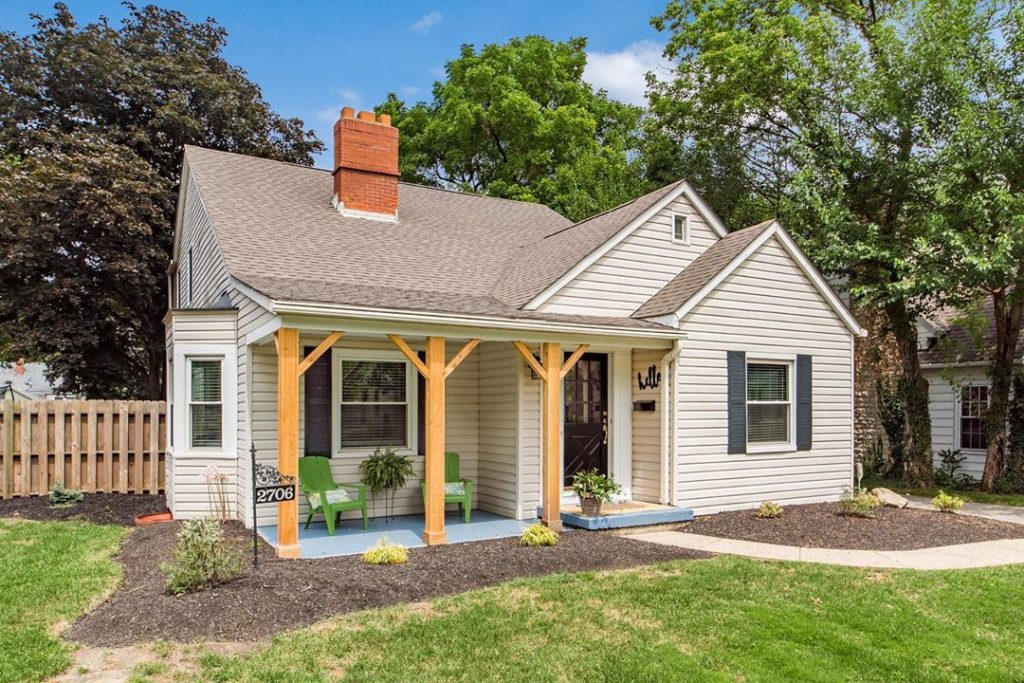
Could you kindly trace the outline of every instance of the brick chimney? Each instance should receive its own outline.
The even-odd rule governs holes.
[[[357,117],[353,108],[345,107],[334,127],[334,203],[340,213],[396,221],[398,204],[398,130],[392,126],[390,116],[386,115],[375,116],[373,112],[360,112]]]

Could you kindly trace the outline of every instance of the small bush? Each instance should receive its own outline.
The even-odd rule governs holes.
[[[177,594],[201,590],[229,581],[241,573],[246,561],[245,550],[239,545],[229,543],[224,537],[220,521],[212,518],[185,520],[178,535],[177,547],[173,559],[163,565],[162,569],[168,578],[168,587],[172,593]]]
[[[556,545],[559,539],[559,535],[543,524],[537,523],[530,526],[524,531],[520,537],[519,542],[521,546],[531,547],[552,546]]]
[[[947,494],[944,491],[940,490],[937,496],[932,499],[932,504],[942,512],[952,513],[961,509],[965,505],[965,500],[960,497]]]
[[[870,493],[864,490],[859,490],[855,491],[848,487],[844,491],[841,499],[842,513],[847,516],[866,518],[874,518],[875,514],[874,511],[881,505],[881,501],[876,497]]]
[[[763,501],[757,511],[756,516],[762,519],[775,519],[781,517],[783,510],[782,506],[772,501]]]
[[[408,559],[408,554],[407,549],[399,544],[389,542],[385,537],[381,537],[373,548],[369,549],[362,555],[364,562],[374,565],[387,565],[404,564]]]
[[[82,500],[84,497],[83,493],[79,491],[65,488],[61,482],[55,482],[49,493],[49,502],[53,505],[62,505],[76,503]]]

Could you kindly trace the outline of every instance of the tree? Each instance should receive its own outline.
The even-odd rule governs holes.
[[[463,45],[459,57],[446,65],[446,78],[434,85],[432,101],[408,105],[392,93],[376,108],[378,113],[388,113],[400,131],[400,169],[403,180],[520,200],[545,203],[575,221],[634,198],[646,189],[636,158],[639,141],[640,108],[618,102],[581,80],[586,62],[586,41],[581,37],[558,43],[536,35],[513,39],[504,44],[488,44],[478,51],[471,45]]]
[[[936,190],[934,211],[928,216],[946,264],[956,273],[960,297],[968,302],[979,300],[990,309],[994,324],[994,343],[979,348],[988,361],[989,405],[985,415],[987,450],[981,488],[990,491],[1005,471],[1008,449],[1007,427],[1011,388],[1024,318],[1024,144],[1019,133],[1024,127],[1024,65],[1019,58],[1024,52],[1024,7],[992,4],[979,11],[962,5],[947,11],[959,11],[960,32],[948,32],[938,49],[948,52],[950,61],[957,66],[957,88],[950,88],[952,129],[946,145],[939,152],[940,161],[932,180]]]
[[[916,319],[944,302],[954,286],[935,246],[926,215],[933,215],[934,189],[927,181],[936,168],[938,154],[949,137],[950,92],[957,92],[963,81],[943,43],[948,33],[964,34],[963,11],[975,7],[975,2],[912,2],[908,0],[842,0],[826,3],[789,0],[674,0],[653,24],[671,33],[666,55],[680,61],[672,82],[652,85],[652,109],[661,126],[676,139],[692,145],[729,140],[742,154],[742,181],[753,196],[778,215],[821,269],[848,285],[856,305],[879,310],[898,350],[900,374],[897,386],[904,417],[904,476],[914,484],[931,480],[930,426],[927,386],[917,355]]]
[[[128,6],[128,15],[116,29],[104,19],[80,27],[66,6],[57,3],[52,17],[35,16],[35,30],[27,35],[0,34],[0,157],[8,160],[0,166],[0,325],[10,340],[10,353],[45,357],[66,389],[104,397],[161,397],[164,367],[164,334],[162,318],[167,306],[166,285],[183,145],[192,144],[309,165],[323,146],[299,120],[279,117],[263,99],[259,88],[221,56],[227,33],[213,20],[191,23],[182,14],[153,7]]]

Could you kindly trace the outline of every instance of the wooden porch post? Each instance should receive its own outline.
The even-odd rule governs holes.
[[[299,338],[298,330],[293,328],[281,328],[275,332],[278,367],[277,387],[278,413],[278,468],[281,474],[297,477],[299,400],[298,392]],[[278,503],[277,555],[284,558],[298,558],[300,551],[298,541],[298,500]]]

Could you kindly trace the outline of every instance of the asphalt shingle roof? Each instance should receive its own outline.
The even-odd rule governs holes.
[[[919,361],[925,365],[938,365],[979,362],[987,360],[984,350],[993,348],[996,340],[995,317],[991,298],[987,297],[980,310],[985,322],[985,329],[981,341],[982,349],[978,348],[974,335],[962,319],[967,315],[964,310],[953,307],[948,307],[940,309],[928,317],[929,322],[935,327],[939,337],[926,349],[919,352]],[[1016,352],[1017,359],[1024,357],[1024,334],[1018,341]]]

